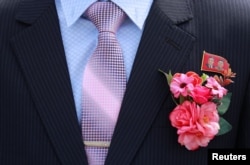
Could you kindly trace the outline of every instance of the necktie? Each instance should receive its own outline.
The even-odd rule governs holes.
[[[98,42],[96,50],[90,58],[85,68],[83,80],[83,94],[82,107],[83,111],[82,116],[82,134],[89,163],[89,164],[98,165],[104,164],[108,152],[108,148],[110,143],[117,119],[126,85],[126,78],[122,52],[119,44],[116,38],[116,31],[122,23],[125,17],[125,13],[117,6],[111,2],[96,2],[88,8],[86,12],[87,16],[94,24],[98,30]]]

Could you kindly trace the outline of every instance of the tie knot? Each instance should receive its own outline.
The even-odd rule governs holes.
[[[107,31],[111,32],[116,33],[117,30],[122,23],[126,16],[122,9],[121,9],[116,5],[112,2],[96,2],[93,4],[88,8],[86,13],[88,18],[94,23],[99,32]]]

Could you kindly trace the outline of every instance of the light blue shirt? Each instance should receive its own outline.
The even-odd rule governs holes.
[[[97,44],[97,38],[98,32],[96,28],[93,23],[88,20],[83,18],[82,16],[85,11],[90,5],[97,0],[55,0],[56,4],[57,11],[59,18],[60,26],[65,53],[70,76],[76,109],[79,122],[81,117],[81,107],[82,85],[82,81],[84,69],[88,59],[93,52]],[[116,3],[117,5],[125,11],[128,17],[117,32],[117,38],[121,45],[123,52],[127,79],[129,79],[130,74],[136,53],[139,44],[143,29],[145,21],[147,17],[153,0],[113,0],[112,2]]]

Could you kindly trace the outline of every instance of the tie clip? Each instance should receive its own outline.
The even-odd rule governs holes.
[[[84,141],[84,145],[88,146],[89,147],[105,147],[106,148],[110,146],[110,142],[106,141]]]

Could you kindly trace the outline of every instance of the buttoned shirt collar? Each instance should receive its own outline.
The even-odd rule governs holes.
[[[151,6],[153,0],[137,0],[139,1],[133,0],[112,0],[112,2],[116,3],[119,7],[123,9],[129,17],[137,26],[139,28],[142,30],[143,26]],[[84,12],[92,3],[96,2],[96,0],[58,0],[61,4],[62,8],[67,24],[67,26],[71,26],[73,24],[82,16]]]

